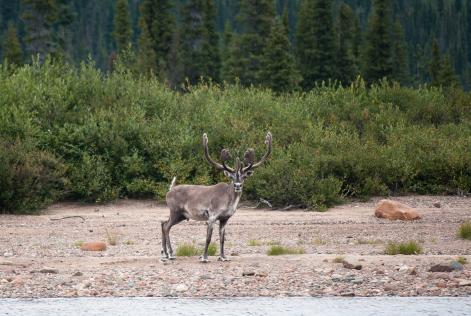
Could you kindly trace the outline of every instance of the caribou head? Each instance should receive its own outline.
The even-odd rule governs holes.
[[[232,158],[228,149],[222,149],[220,156],[221,163],[216,162],[209,156],[208,142],[208,138],[206,133],[203,134],[203,141],[204,153],[207,161],[216,169],[224,172],[227,177],[230,178],[235,192],[242,192],[243,183],[245,179],[253,174],[253,170],[263,164],[270,154],[272,149],[272,136],[270,132],[268,132],[265,138],[265,143],[267,146],[267,150],[263,157],[257,162],[255,162],[255,151],[251,148],[247,149],[244,155],[244,160],[242,163],[238,156],[236,159],[234,168],[227,166],[226,162]]]

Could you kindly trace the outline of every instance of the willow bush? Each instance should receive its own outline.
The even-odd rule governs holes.
[[[204,161],[201,144],[202,133],[208,133],[210,150],[216,158],[223,147],[229,148],[234,156],[242,156],[247,147],[255,147],[258,157],[265,151],[264,136],[269,129],[273,134],[274,144],[272,158],[246,182],[244,196],[249,199],[265,198],[277,206],[292,204],[322,210],[348,197],[409,193],[438,194],[468,194],[471,190],[471,96],[463,91],[432,88],[406,88],[384,82],[368,89],[360,79],[349,87],[320,86],[308,93],[277,95],[268,90],[206,84],[188,88],[186,93],[175,92],[155,80],[136,76],[121,67],[111,74],[103,74],[90,63],[75,67],[66,64],[46,62],[42,65],[35,63],[12,70],[4,66],[0,72],[0,206],[3,212],[19,212],[37,209],[61,199],[103,202],[122,197],[163,199],[173,176],[177,176],[177,183],[211,184],[225,179]]]

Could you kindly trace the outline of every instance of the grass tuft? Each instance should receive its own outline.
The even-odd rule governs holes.
[[[338,256],[334,258],[333,261],[335,263],[343,263],[345,260],[346,259],[342,256]]]
[[[177,246],[176,253],[177,256],[195,256],[203,254],[205,248],[201,248],[197,247],[193,244],[188,243],[184,243]],[[210,243],[209,247],[208,248],[208,254],[209,256],[213,256],[215,255],[217,251],[217,247],[214,243]]]
[[[248,241],[248,245],[251,246],[261,246],[262,244],[259,240],[253,239],[252,239]]]
[[[115,246],[117,243],[117,232],[113,230],[109,231],[111,230],[106,229],[106,238],[109,245]]]
[[[83,245],[84,241],[82,240],[78,240],[76,241],[75,241],[73,245],[75,246],[73,247],[79,248]]]
[[[471,240],[471,221],[469,221],[461,224],[458,230],[458,236],[463,239]]]
[[[199,254],[199,249],[193,244],[185,243],[177,246],[176,253],[177,256],[195,256]]]
[[[412,255],[421,254],[423,251],[422,247],[416,242],[414,241],[408,241],[410,242],[399,243],[389,242],[387,246],[385,252],[386,254],[391,255],[403,254],[404,255]]]
[[[272,245],[270,249],[267,251],[267,255],[271,256],[278,255],[285,255],[300,254],[304,254],[305,252],[304,248],[300,247],[296,248],[285,247],[278,245]]]
[[[463,265],[467,263],[467,259],[465,257],[461,256],[459,256],[456,261]]]

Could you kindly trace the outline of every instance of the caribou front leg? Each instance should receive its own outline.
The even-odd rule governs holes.
[[[209,219],[207,223],[208,227],[207,228],[207,235],[206,242],[205,246],[204,253],[200,260],[201,262],[205,263],[209,262],[208,257],[208,253],[209,243],[210,245],[213,230],[213,226],[215,221],[214,219]]]
[[[221,261],[231,261],[225,257],[224,251],[225,233],[225,225],[227,224],[228,220],[229,219],[221,219],[219,222],[219,230],[220,248],[220,256],[218,260]]]

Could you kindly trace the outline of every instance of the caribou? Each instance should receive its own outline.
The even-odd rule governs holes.
[[[219,220],[219,229],[220,251],[219,261],[228,261],[224,253],[225,227],[229,219],[236,211],[242,192],[243,183],[245,179],[253,174],[253,170],[260,166],[266,161],[270,154],[272,149],[272,134],[268,132],[265,139],[267,150],[260,160],[255,163],[255,153],[254,149],[250,148],[245,152],[243,162],[240,161],[239,157],[236,157],[234,169],[225,164],[231,159],[230,152],[226,149],[222,149],[220,156],[221,163],[214,161],[209,154],[207,134],[203,134],[203,143],[204,155],[208,163],[213,166],[216,170],[221,171],[231,180],[230,184],[223,182],[211,186],[199,185],[174,185],[176,178],[173,179],[166,197],[166,203],[170,210],[169,220],[161,222],[162,234],[162,261],[171,260],[175,259],[170,239],[170,229],[175,225],[185,220],[206,221],[207,227],[207,232],[204,252],[200,259],[201,262],[208,262],[208,248],[211,240],[214,224]]]

